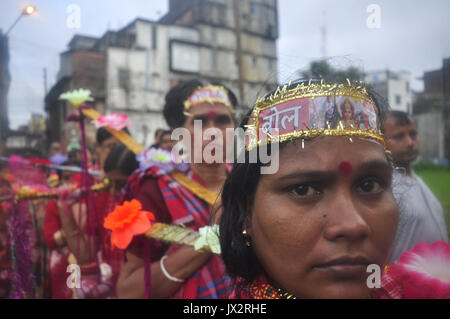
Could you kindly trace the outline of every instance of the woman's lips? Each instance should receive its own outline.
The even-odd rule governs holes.
[[[330,274],[334,277],[341,279],[347,279],[351,278],[360,277],[367,273],[367,266],[372,263],[366,258],[364,257],[339,257],[313,267],[322,272],[326,272]]]

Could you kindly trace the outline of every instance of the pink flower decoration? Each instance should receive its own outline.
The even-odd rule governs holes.
[[[407,251],[401,255],[399,261],[390,266],[388,270],[387,275],[393,278],[403,288],[404,298],[409,299],[445,299],[450,298],[450,245],[443,241],[438,241],[430,245],[426,243],[419,243],[411,250]]]
[[[131,124],[128,120],[128,118],[126,114],[113,113],[111,114],[101,115],[97,120],[93,120],[92,122],[96,127],[97,129],[103,127],[108,127],[118,131],[122,130],[123,128],[131,126]]]

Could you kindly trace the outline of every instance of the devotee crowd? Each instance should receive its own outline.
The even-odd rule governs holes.
[[[106,121],[97,129],[95,145],[63,145],[62,141],[52,141],[46,159],[12,156],[1,162],[0,207],[0,298],[98,299],[103,298],[259,299],[306,298],[450,298],[450,249],[442,205],[411,167],[418,154],[417,124],[408,113],[393,110],[368,86],[361,83],[327,82],[312,79],[292,81],[261,97],[245,115],[236,113],[237,97],[228,87],[198,79],[179,82],[167,92],[164,106],[165,128],[156,130],[154,144],[147,148],[137,145],[128,128],[114,129]],[[379,283],[368,287],[368,265],[376,265],[381,270]],[[225,133],[239,127],[248,134],[241,144]],[[193,145],[199,141],[201,154],[212,154],[213,160],[194,160]],[[269,165],[263,154],[278,162],[277,171],[265,175],[263,169]],[[171,133],[180,127],[191,134],[180,142]],[[229,148],[237,152],[231,159],[226,155]],[[204,136],[208,130],[215,132],[213,139]],[[195,129],[198,123],[202,124],[199,137]],[[181,150],[174,146],[182,142]]]

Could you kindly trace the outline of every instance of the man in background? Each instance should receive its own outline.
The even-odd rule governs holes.
[[[399,208],[399,219],[397,233],[389,263],[396,261],[403,252],[412,248],[418,243],[423,242],[432,243],[439,240],[443,240],[448,242],[448,235],[442,207],[437,199],[421,179],[414,172],[411,165],[417,158],[419,145],[416,125],[411,116],[404,112],[398,111],[392,111],[387,116],[384,123],[384,132],[386,139],[388,149],[392,152],[392,156],[395,168],[393,176],[393,192]]]

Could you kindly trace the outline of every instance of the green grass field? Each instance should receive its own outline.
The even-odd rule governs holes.
[[[447,228],[450,234],[450,169],[420,169],[415,171],[417,175],[419,175],[430,188],[438,199],[439,199],[443,207],[446,219],[447,224]]]

